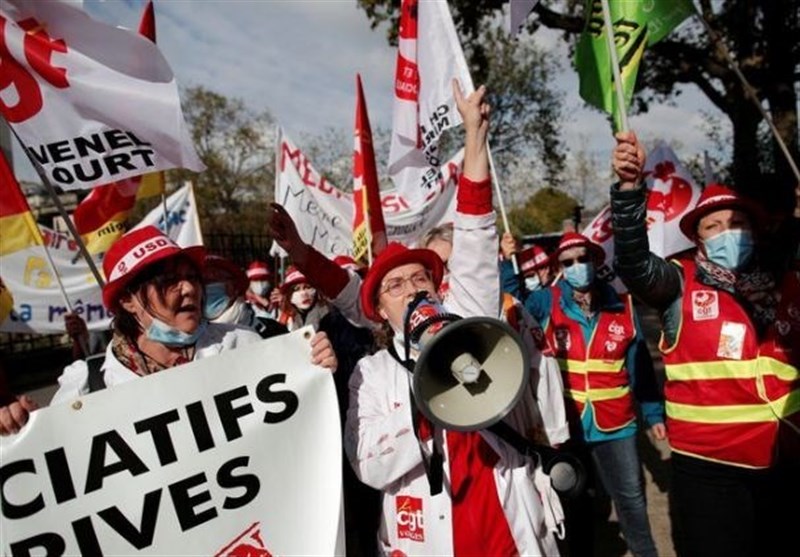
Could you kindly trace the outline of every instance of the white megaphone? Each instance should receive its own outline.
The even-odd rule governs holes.
[[[413,389],[415,401],[422,414],[433,423],[443,428],[456,431],[473,431],[486,428],[504,418],[519,400],[529,379],[530,358],[520,338],[512,328],[500,320],[482,317],[461,318],[445,312],[443,307],[424,296],[414,300],[406,316],[408,339],[420,352],[413,373]]]

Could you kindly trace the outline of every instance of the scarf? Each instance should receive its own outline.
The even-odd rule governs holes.
[[[176,366],[190,361],[189,352],[178,358],[172,366],[158,361],[140,350],[135,343],[117,331],[114,330],[111,342],[112,352],[119,362],[125,367],[138,375],[143,376]]]
[[[697,267],[697,279],[704,284],[729,292],[740,301],[753,321],[760,335],[764,332],[769,325],[775,321],[779,299],[773,275],[755,267],[749,271],[741,270],[737,271],[725,268],[709,261],[701,250],[697,250],[695,260]]]

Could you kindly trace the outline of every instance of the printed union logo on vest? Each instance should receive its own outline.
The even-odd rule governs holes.
[[[692,291],[692,310],[693,320],[698,321],[716,319],[719,315],[719,301],[717,292],[709,290]]]
[[[422,506],[422,499],[408,496],[396,496],[396,514],[397,532],[398,538],[405,538],[420,542],[424,542],[424,522]]]

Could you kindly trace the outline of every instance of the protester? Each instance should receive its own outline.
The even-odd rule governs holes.
[[[235,263],[229,259],[216,255],[208,254],[204,260],[203,279],[205,293],[204,314],[211,322],[235,324],[249,328],[256,332],[263,338],[268,338],[289,332],[287,328],[276,320],[268,317],[261,317],[257,315],[252,305],[246,302],[245,295],[248,288],[248,279],[244,271]]]
[[[642,183],[646,154],[633,131],[617,134],[612,164],[620,182],[610,188],[616,271],[631,293],[660,312],[663,334],[660,344],[666,371],[665,394],[672,469],[671,501],[673,505],[676,549],[683,556],[743,556],[784,554],[796,545],[794,513],[785,511],[800,499],[800,373],[800,276],[790,263],[799,245],[796,234],[782,254],[783,263],[769,267],[762,265],[772,246],[760,243],[762,211],[758,205],[728,187],[713,183],[705,188],[695,207],[681,218],[680,230],[695,243],[695,249],[675,256],[668,262],[649,251],[646,220],[646,189]],[[800,217],[800,194],[793,219]]]
[[[636,443],[637,425],[634,398],[639,402],[643,417],[655,439],[664,439],[663,402],[657,386],[651,358],[630,296],[617,294],[611,286],[595,277],[595,270],[603,263],[604,251],[584,236],[573,231],[563,235],[552,257],[565,277],[558,285],[529,293],[524,304],[544,326],[547,339],[561,366],[567,398],[567,412],[570,429],[569,449],[582,459],[588,468],[592,468],[614,503],[621,529],[630,550],[635,556],[656,556],[656,550],[650,528]],[[590,491],[566,505],[567,535],[571,555],[591,555],[593,551],[593,502]]]
[[[205,252],[201,246],[181,248],[155,227],[149,226],[128,232],[109,249],[102,263],[107,281],[103,288],[103,301],[107,308],[114,312],[113,333],[99,377],[91,377],[86,361],[77,361],[66,368],[59,380],[59,388],[52,399],[54,403],[68,401],[98,388],[109,387],[194,360],[213,356],[223,351],[261,340],[255,332],[235,325],[208,323],[203,316],[203,294],[201,276]],[[327,336],[318,333],[311,340],[313,364],[332,369],[338,364]],[[29,411],[24,406],[14,422],[21,424]]]
[[[361,308],[369,319],[387,324],[395,334],[389,347],[359,361],[350,383],[351,397],[344,445],[359,478],[383,492],[383,515],[379,537],[382,554],[427,555],[557,555],[555,538],[545,522],[545,506],[552,501],[538,491],[528,471],[532,463],[493,433],[445,431],[431,425],[418,412],[411,397],[409,368],[418,354],[412,346],[407,354],[403,319],[409,302],[422,290],[436,303],[440,302],[436,293],[444,273],[442,259],[429,249],[410,249],[392,242],[376,258],[360,289]],[[496,263],[497,239],[492,208],[486,144],[489,111],[483,86],[465,99],[454,83],[457,105],[464,121],[466,137],[464,173],[459,183],[452,252],[448,261],[451,274],[450,290],[442,301],[446,310],[464,317],[499,315],[499,276]],[[427,457],[436,454],[441,460],[442,485],[436,481],[436,456]],[[431,466],[431,477],[426,473],[426,461]]]
[[[535,244],[523,250],[519,250],[518,243],[511,233],[506,232],[501,239],[501,250],[503,257],[501,265],[501,276],[504,290],[518,291],[519,276],[514,273],[512,261],[513,255],[517,255],[520,273],[524,281],[525,292],[528,293],[548,287],[551,283],[553,278],[549,257],[543,249]]]
[[[273,319],[277,318],[280,300],[274,300],[271,295],[279,289],[273,289],[272,274],[267,264],[261,261],[252,261],[246,271],[246,275],[249,282],[246,294],[246,300],[259,318]]]
[[[280,286],[283,296],[283,302],[281,306],[278,321],[291,331],[306,325],[312,325],[319,330],[320,322],[330,310],[327,300],[323,297],[318,295],[316,288],[310,284],[307,278],[295,266],[290,266],[287,270],[284,282]]]

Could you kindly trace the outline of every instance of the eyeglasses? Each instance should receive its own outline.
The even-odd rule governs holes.
[[[572,266],[575,263],[587,263],[591,260],[589,255],[585,254],[577,257],[576,258],[559,260],[560,264],[567,268]]]
[[[380,291],[381,294],[388,293],[391,297],[396,298],[401,297],[404,293],[405,283],[410,282],[416,290],[427,289],[432,285],[432,276],[429,270],[423,269],[407,277],[396,277],[386,281]]]
[[[182,281],[187,281],[196,285],[202,282],[200,275],[194,272],[186,272],[182,273],[176,272],[165,272],[167,273],[156,275],[153,280],[159,289],[163,291],[177,289]]]

